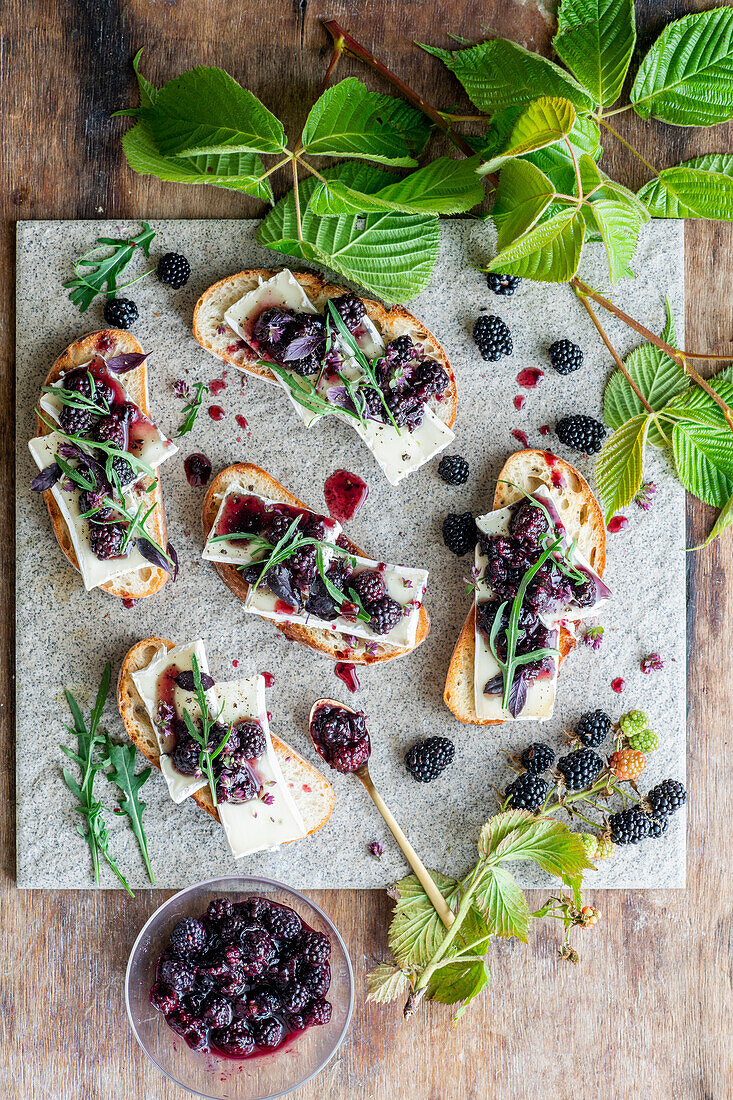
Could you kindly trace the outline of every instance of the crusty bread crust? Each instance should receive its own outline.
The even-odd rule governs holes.
[[[214,522],[222,500],[230,486],[239,485],[243,492],[256,493],[293,506],[305,508],[310,507],[295,496],[265,471],[253,464],[239,463],[224,469],[213,480],[204,499],[202,522],[204,538],[208,536]],[[273,623],[285,636],[324,654],[332,660],[347,659],[356,664],[372,664],[397,658],[413,651],[376,642],[376,653],[369,653],[359,639],[356,649],[348,645],[343,634],[323,628],[313,628],[294,623]],[[247,597],[249,586],[235,566],[219,563],[211,563],[228,588],[243,602]],[[430,629],[430,618],[423,604],[420,609],[414,649],[424,641]],[[362,550],[347,539],[348,549],[356,555],[366,556]]]
[[[89,361],[96,354],[100,354],[97,341],[112,341],[111,347],[105,345],[104,358],[129,353],[142,353],[142,347],[132,334],[123,330],[110,329],[89,334],[73,342],[54,363],[44,384],[51,385],[68,372]],[[152,595],[161,589],[168,579],[168,574],[160,568],[150,565],[114,578],[99,587],[106,592],[117,597],[137,600]],[[78,562],[68,528],[51,490],[43,493],[57,540],[71,565],[79,571]],[[140,366],[124,375],[124,384],[132,399],[148,417],[147,370],[144,361]],[[154,495],[157,506],[147,525],[159,546],[167,547],[167,532],[160,476],[157,476]],[[49,434],[53,430],[37,416],[37,436]],[[152,479],[143,478],[141,486],[149,485]]]
[[[196,305],[193,320],[193,330],[196,340],[207,350],[221,359],[241,369],[271,382],[278,382],[272,371],[258,363],[258,356],[247,346],[227,350],[242,341],[225,323],[224,314],[232,305],[258,286],[260,277],[263,281],[275,276],[276,270],[250,269],[220,280],[205,291]],[[449,376],[450,386],[440,402],[432,398],[428,403],[435,413],[450,427],[454,424],[457,408],[457,395],[455,377],[444,349],[432,333],[417,319],[400,305],[387,310],[380,302],[362,297],[368,316],[387,342],[401,335],[408,335],[423,346],[429,356],[439,362]],[[327,283],[323,276],[310,272],[292,272],[317,309],[323,309],[327,300],[345,293],[348,288]]]
[[[573,466],[551,453],[538,450],[525,450],[511,454],[499,475],[494,497],[493,509],[503,508],[521,498],[522,493],[508,482],[512,482],[527,493],[531,493],[543,486],[551,490],[561,507],[561,518],[571,538],[578,538],[578,548],[598,574],[602,576],[605,565],[605,527],[600,507],[587,482]],[[475,605],[472,605],[458,639],[449,665],[444,693],[445,704],[461,723],[483,726],[501,724],[502,719],[481,719],[476,715],[474,695],[475,627]],[[575,647],[577,641],[570,631],[562,626],[559,641],[559,665]],[[561,489],[552,484],[553,471],[557,471],[564,483]]]
[[[138,693],[131,674],[147,667],[161,646],[172,649],[175,643],[167,639],[152,637],[139,642],[125,655],[118,679],[117,694],[118,706],[128,737],[153,766],[160,769],[160,754],[156,735],[144,704]],[[286,780],[291,780],[292,792],[310,835],[323,826],[330,816],[335,804],[334,792],[329,782],[315,767],[305,760],[284,742],[271,735],[274,750]],[[191,795],[198,805],[216,821],[220,820],[207,786]]]

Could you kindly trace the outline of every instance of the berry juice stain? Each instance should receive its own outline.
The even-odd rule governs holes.
[[[265,683],[265,687],[269,689],[272,687],[275,681],[275,675],[268,671],[261,672]]]
[[[546,461],[551,470],[551,483],[554,488],[562,489],[566,485],[565,479],[557,467],[558,459],[554,454],[547,452],[545,456]]]
[[[275,603],[274,609],[276,613],[286,615],[294,615],[298,609],[290,605],[281,599],[277,599]]]
[[[225,417],[225,412],[223,408],[219,405],[216,405],[208,407],[208,414],[212,420],[216,421],[220,421]]]
[[[544,372],[537,368],[527,368],[520,371],[516,378],[517,384],[524,388],[531,389],[537,386],[544,376]]]
[[[529,440],[527,434],[523,431],[519,429],[513,429],[510,434],[526,449],[530,448],[529,447]]]
[[[549,434],[550,430],[549,425],[542,425],[539,429],[540,435],[545,436]]]
[[[134,607],[137,601],[136,599],[130,598],[123,598],[123,605],[126,609],[130,609]]]
[[[624,691],[626,685],[624,680],[620,677],[613,680],[611,684],[611,688],[615,693],[620,694]]]
[[[248,430],[248,422],[243,414],[236,414],[235,418],[236,422],[242,430]]]
[[[209,381],[209,390],[212,395],[217,395],[225,389],[227,384],[225,380],[222,378]]]
[[[349,662],[337,662],[334,668],[335,675],[342,681],[350,692],[354,693],[359,690],[360,685],[354,664]]]
[[[526,403],[526,396],[521,394],[514,397],[513,402],[514,406],[518,411],[523,409]]]
[[[623,516],[614,516],[609,522],[606,529],[611,533],[617,533],[625,529],[628,525],[628,519]]]
[[[363,505],[367,498],[369,490],[366,482],[359,476],[342,469],[338,469],[324,482],[324,495],[329,513],[337,522],[344,523],[354,518]]]
[[[233,659],[232,662],[232,666],[235,668],[237,668],[239,664],[238,659]]]
[[[212,466],[211,462],[205,454],[199,452],[188,455],[184,462],[184,468],[188,482],[193,487],[202,487],[206,485],[212,473]]]

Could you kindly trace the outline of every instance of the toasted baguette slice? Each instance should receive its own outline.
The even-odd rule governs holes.
[[[145,706],[138,693],[131,674],[147,667],[161,646],[172,649],[176,643],[166,639],[152,637],[137,643],[125,656],[119,675],[117,691],[118,706],[128,737],[156,769],[160,767],[160,756],[157,738]],[[272,744],[285,780],[310,835],[322,827],[331,815],[335,804],[333,789],[327,779],[313,766],[301,757],[287,744],[272,735]],[[203,810],[216,820],[220,820],[207,785],[191,796]]]
[[[51,385],[65,374],[91,360],[94,355],[103,353],[105,359],[128,353],[142,353],[142,347],[132,334],[123,330],[109,329],[87,335],[73,342],[55,362],[46,378],[45,385]],[[161,589],[168,579],[168,574],[162,569],[149,565],[118,576],[98,587],[111,595],[136,600],[152,595]],[[79,569],[76,553],[66,524],[51,491],[47,490],[43,493],[56,536],[62,550],[73,567]],[[149,416],[146,363],[140,365],[124,375],[124,384],[131,398],[145,415]],[[160,476],[157,476],[155,489],[151,494],[157,506],[146,526],[160,547],[167,547],[167,532]],[[53,430],[37,417],[37,436],[47,435]],[[150,477],[141,481],[142,487],[150,483]]]
[[[550,489],[559,506],[560,516],[570,538],[577,538],[579,551],[598,574],[602,576],[605,564],[605,527],[600,507],[587,482],[575,468],[563,460],[540,450],[522,450],[511,455],[499,475],[494,497],[494,509],[504,508],[521,498],[521,492],[505,482],[512,482],[528,494],[543,487]],[[458,720],[464,723],[482,726],[501,723],[501,719],[479,719],[476,713],[474,695],[475,623],[475,606],[472,605],[455,647],[448,670],[444,694],[444,702]],[[576,643],[573,634],[563,627],[560,634],[559,646],[560,654],[559,663],[572,651]],[[565,483],[561,490],[552,484],[553,471],[558,471]]]
[[[196,306],[193,319],[194,336],[201,346],[219,358],[268,381],[277,382],[275,375],[265,366],[259,364],[257,354],[250,348],[242,345],[242,341],[225,322],[224,315],[231,306],[259,285],[260,280],[265,281],[277,274],[275,270],[255,269],[241,272],[221,280],[204,292]],[[367,314],[386,343],[404,334],[424,348],[428,356],[441,364],[450,379],[450,386],[440,402],[430,399],[429,406],[451,428],[456,418],[457,398],[455,378],[445,351],[433,334],[418,320],[401,306],[395,306],[388,310],[378,301],[362,298]],[[292,272],[317,310],[324,311],[327,300],[347,292],[347,287],[328,284],[324,278],[314,272]]]
[[[309,507],[286,489],[267,472],[252,464],[240,463],[223,469],[212,482],[204,500],[202,519],[204,538],[208,536],[227,490],[234,486],[242,493],[254,493],[276,501],[303,508]],[[323,628],[313,628],[295,623],[273,623],[285,636],[322,653],[333,660],[347,659],[353,663],[368,664],[385,661],[402,656],[413,651],[380,643],[376,643],[376,652],[370,654],[358,640],[359,649],[347,645],[343,634]],[[247,597],[249,586],[235,566],[219,563],[211,563],[229,589],[243,602]],[[430,629],[430,619],[426,608],[421,605],[413,650],[424,641]],[[359,556],[368,556],[347,538],[349,551]]]

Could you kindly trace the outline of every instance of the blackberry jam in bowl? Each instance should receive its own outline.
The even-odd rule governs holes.
[[[172,1081],[208,1100],[272,1100],[302,1085],[324,1068],[345,1037],[353,1007],[353,973],[345,944],[329,918],[305,896],[283,884],[259,877],[231,876],[207,881],[183,890],[163,904],[144,925],[132,949],[126,974],[126,1002],[130,1022],[137,1040],[156,1066]]]

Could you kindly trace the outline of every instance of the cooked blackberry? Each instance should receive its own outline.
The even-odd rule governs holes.
[[[513,351],[513,344],[509,328],[501,318],[497,316],[484,314],[477,319],[473,328],[473,338],[479,349],[482,358],[486,361],[496,361],[505,356],[510,356]]]
[[[123,556],[122,545],[126,532],[125,525],[118,523],[106,523],[102,524],[91,522],[89,526],[89,533],[91,549],[95,556],[101,560],[107,560],[117,557]]]
[[[194,918],[187,917],[180,920],[174,927],[170,935],[170,950],[176,955],[184,958],[198,956],[206,950],[208,939],[205,927],[201,921]]]
[[[159,261],[157,267],[157,275],[160,281],[176,289],[184,287],[190,278],[191,270],[190,265],[184,254],[166,253]]]
[[[347,327],[352,331],[358,328],[366,312],[365,306],[363,302],[359,297],[352,293],[347,293],[331,299],[331,303],[336,309]]]
[[[120,455],[115,455],[112,459],[111,465],[123,487],[135,480],[136,474],[130,462]]]
[[[549,789],[547,781],[537,774],[527,772],[517,777],[507,788],[505,792],[505,798],[509,800],[509,805],[515,809],[523,809],[535,814],[541,808],[547,796]]]
[[[319,372],[322,364],[322,357],[314,351],[304,358],[299,360],[292,360],[287,362],[286,366],[300,376],[305,377],[309,377]]]
[[[95,427],[95,438],[100,442],[110,443],[121,450],[126,450],[126,429],[124,420],[115,411],[107,416],[99,418]]]
[[[444,456],[440,461],[438,468],[438,473],[442,480],[448,484],[456,486],[464,484],[467,482],[469,474],[469,465],[466,459],[459,455],[453,456]]]
[[[349,587],[355,591],[364,605],[374,604],[385,595],[385,586],[382,574],[375,570],[367,570],[352,577]]]
[[[412,360],[417,350],[410,337],[406,335],[401,335],[388,343],[386,350],[387,357],[399,362],[408,362]]]
[[[357,391],[362,398],[366,409],[366,414],[372,419],[385,422],[386,414],[382,398],[377,390],[370,386],[363,386]]]
[[[636,844],[649,835],[650,817],[638,807],[632,807],[610,815],[609,824],[612,842],[620,845]]]
[[[589,748],[596,748],[603,742],[610,733],[612,728],[611,718],[603,710],[598,709],[582,716],[576,727],[576,735],[583,745]]]
[[[403,610],[399,603],[385,595],[369,607],[370,615],[369,627],[376,635],[385,635],[396,626],[402,617]]]
[[[573,414],[560,419],[556,425],[556,434],[560,442],[571,448],[587,454],[593,454],[601,450],[603,440],[606,434],[606,429],[603,424],[593,418],[583,414]]]
[[[581,348],[567,339],[562,339],[550,344],[549,353],[551,365],[558,374],[565,376],[581,368],[583,360],[583,353]]]
[[[423,399],[443,394],[450,384],[449,376],[440,363],[431,359],[425,359],[416,369],[413,383],[414,391]]]
[[[237,751],[244,757],[248,759],[255,759],[261,757],[266,752],[267,744],[265,734],[259,722],[252,720],[246,720],[235,726],[233,732],[237,734],[238,742]],[[224,754],[227,751],[225,747]]]
[[[120,329],[127,330],[138,320],[139,315],[138,308],[133,300],[122,298],[113,298],[107,300],[103,310],[104,317],[108,324]]]
[[[201,748],[191,737],[180,739],[173,750],[171,760],[174,768],[183,775],[199,777],[203,774],[200,766]]]
[[[513,296],[516,290],[521,283],[521,278],[516,276],[491,272],[487,274],[487,283],[490,290],[494,293],[501,296]]]
[[[90,410],[63,405],[60,414],[60,424],[63,431],[70,435],[77,435],[82,436],[87,434],[91,429],[93,421],[93,414]]]
[[[431,782],[453,761],[455,754],[455,744],[447,738],[438,736],[420,740],[408,750],[405,756],[405,766],[408,771],[418,782],[427,783]]]
[[[520,762],[527,772],[533,774],[539,774],[545,771],[553,765],[555,759],[555,755],[552,749],[546,743],[532,743],[523,751],[520,757]]]
[[[556,765],[562,775],[566,786],[568,790],[580,790],[591,785],[599,775],[603,767],[603,762],[597,754],[588,748],[584,748],[573,752],[561,758]]]
[[[473,550],[476,544],[477,536],[477,529],[473,515],[469,512],[461,514],[449,514],[443,522],[442,529],[443,540],[446,547],[456,556],[461,557]]]

